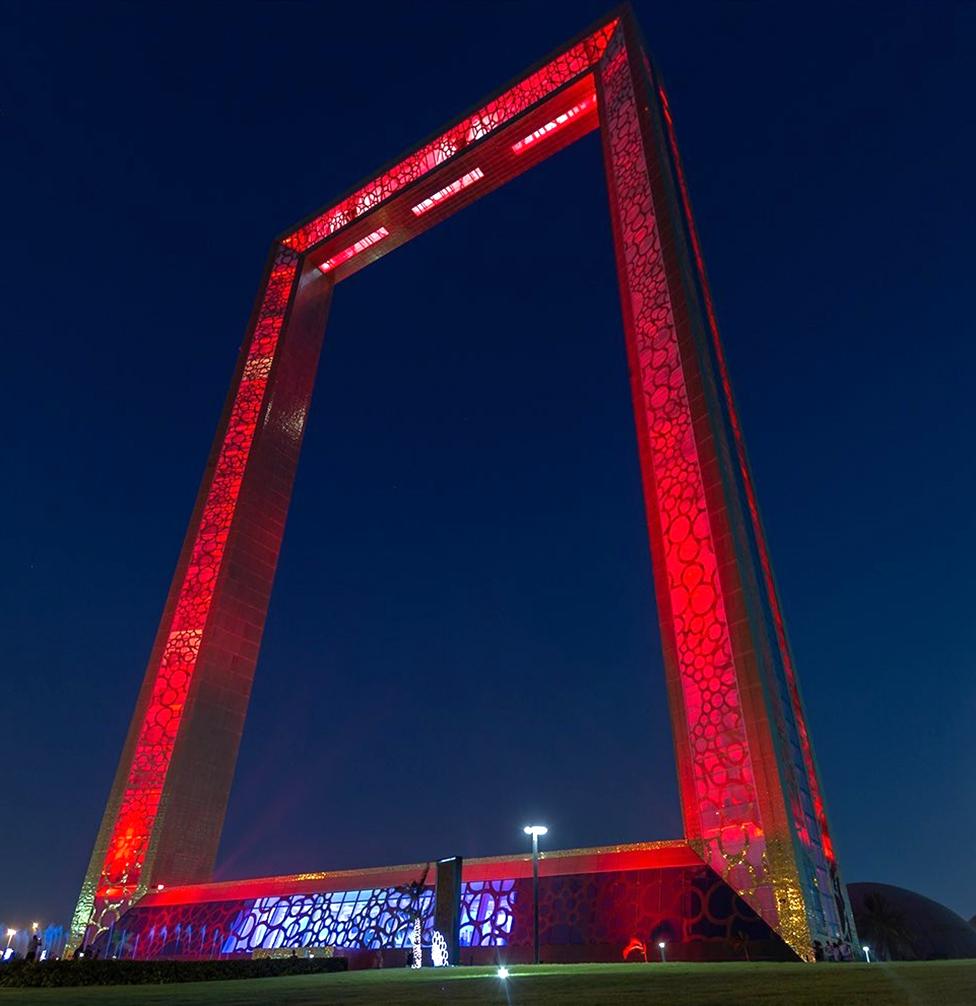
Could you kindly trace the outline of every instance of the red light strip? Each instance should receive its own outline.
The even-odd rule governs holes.
[[[596,104],[596,97],[595,93],[584,99],[579,103],[548,122],[511,146],[512,151],[517,154],[524,152],[528,147],[559,129],[581,114],[591,109]]]
[[[474,168],[471,172],[467,173],[412,207],[411,211],[416,216],[420,216],[433,208],[442,201],[456,194],[468,186],[484,177],[484,172],[479,168]]]
[[[318,267],[323,273],[327,273],[374,244],[387,237],[389,233],[385,227],[381,227],[372,232],[327,260]]]

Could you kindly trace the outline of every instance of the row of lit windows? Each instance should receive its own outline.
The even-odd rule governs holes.
[[[595,92],[510,146],[512,152],[519,155],[595,106],[596,97]],[[412,206],[410,211],[418,218],[486,176],[480,167],[476,167]],[[332,256],[319,266],[320,270],[327,274],[356,255],[388,237],[390,232],[384,226],[379,228]]]

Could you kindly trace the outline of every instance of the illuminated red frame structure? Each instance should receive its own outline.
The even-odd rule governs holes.
[[[594,129],[601,128],[686,840],[802,958],[812,959],[813,940],[854,939],[853,922],[831,845],[824,806],[664,90],[645,53],[633,15],[623,7],[446,129],[275,242],[189,527],[75,915],[74,940],[103,929],[161,880],[168,885],[206,883],[211,877],[246,711],[331,297],[337,283]]]

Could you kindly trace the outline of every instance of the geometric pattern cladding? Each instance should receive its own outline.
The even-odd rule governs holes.
[[[398,887],[130,909],[115,931],[100,938],[102,954],[123,957],[192,959],[249,955],[260,949],[332,947],[341,952],[410,949],[414,918],[421,917],[424,947],[432,945],[434,889],[425,886],[415,894]],[[752,909],[708,868],[703,866],[543,877],[540,883],[540,935],[549,957],[578,948],[604,948],[607,959],[621,959],[623,947],[636,938],[649,945],[665,939],[675,954],[681,945],[687,958],[725,954],[743,939],[783,957],[787,950]],[[532,947],[532,888],[530,878],[466,882],[461,889],[460,944],[464,961],[466,951],[511,948],[510,960]]]

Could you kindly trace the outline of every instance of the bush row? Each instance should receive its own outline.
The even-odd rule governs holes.
[[[192,961],[171,961],[61,960],[38,962],[11,961],[0,965],[0,987],[52,987],[175,983],[301,975],[348,970],[346,958],[304,958]]]

